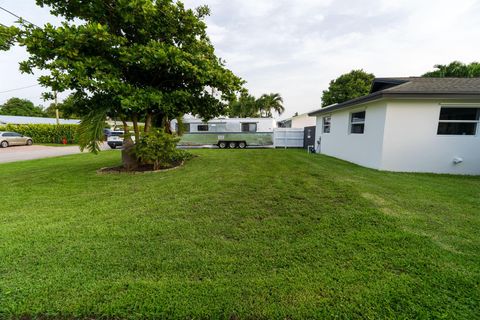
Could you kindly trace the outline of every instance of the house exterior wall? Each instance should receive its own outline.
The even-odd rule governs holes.
[[[313,126],[317,125],[316,124],[316,119],[317,118],[308,116],[308,114],[305,114],[297,116],[291,118],[292,123],[291,124],[291,128],[303,128]]]
[[[386,117],[382,164],[380,169],[389,171],[445,173],[456,174],[480,174],[480,131],[478,127],[476,136],[457,136],[437,135],[439,119],[442,101],[424,100],[393,100],[388,102]],[[463,101],[444,101],[448,107],[461,106],[480,107],[480,100],[476,105],[471,103],[467,104]],[[454,164],[453,160],[458,157],[463,159],[464,163]]]
[[[386,106],[385,102],[377,102],[354,108],[336,111],[331,114],[331,129],[330,133],[323,133],[323,117],[329,115],[322,115],[317,117],[316,141],[321,140],[320,146],[317,149],[320,153],[335,157],[367,167],[377,169],[381,168],[384,129],[386,113]],[[350,134],[350,116],[352,112],[358,112],[361,111],[366,111],[365,122],[365,130],[364,134]]]
[[[475,136],[437,135],[441,107],[480,107],[480,103],[449,100],[442,101],[436,100],[392,100],[367,103],[360,107],[351,108],[335,111],[330,114],[317,116],[317,125],[316,142],[321,138],[320,153],[335,157],[367,167],[386,171],[409,172],[420,172],[480,175],[480,123]],[[366,110],[365,129],[365,134],[349,134],[350,113]],[[331,116],[331,133],[323,133],[323,120],[324,116]],[[460,158],[464,161],[458,165],[454,163],[454,158]]]

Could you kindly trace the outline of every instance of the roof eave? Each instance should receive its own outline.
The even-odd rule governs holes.
[[[376,93],[366,96],[354,99],[329,107],[321,109],[318,110],[308,114],[310,115],[308,116],[315,116],[344,109],[350,107],[355,106],[374,101],[381,100],[384,96],[384,94],[380,93]]]
[[[352,100],[327,108],[321,109],[308,114],[311,116],[316,116],[345,109],[363,105],[363,104],[388,98],[400,98],[404,99],[419,98],[444,99],[470,99],[468,100],[476,99],[480,100],[480,93],[469,93],[447,92],[442,93],[416,92],[411,92],[393,93],[383,92],[383,93],[376,95],[375,94]]]

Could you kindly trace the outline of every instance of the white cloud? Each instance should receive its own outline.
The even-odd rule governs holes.
[[[256,95],[268,92],[280,92],[284,97],[287,114],[306,112],[319,106],[322,90],[327,88],[329,81],[350,70],[362,68],[379,76],[402,76],[419,75],[432,69],[434,64],[459,60],[468,62],[480,60],[480,43],[475,40],[480,38],[480,30],[477,25],[480,20],[480,6],[477,0],[335,0],[185,0],[187,6],[193,7],[208,3],[213,13],[207,20],[209,34],[219,55],[227,61],[227,66],[247,81],[247,87]],[[19,50],[8,54],[0,53],[0,90],[29,85],[36,79],[18,74],[17,63],[22,55]],[[14,11],[24,12],[25,17],[42,23],[50,19],[44,11],[22,1],[6,0],[1,4]],[[39,94],[41,90],[17,93],[30,97]],[[4,15],[0,15],[0,22],[9,23]]]

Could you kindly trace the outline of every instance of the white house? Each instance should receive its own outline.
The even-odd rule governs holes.
[[[375,80],[369,95],[315,111],[309,114],[317,118],[316,142],[318,152],[374,169],[403,172],[423,172],[480,175],[480,131],[479,127],[480,107],[480,79],[448,78],[380,78]]]
[[[279,122],[279,127],[290,128],[302,128],[314,126],[316,125],[316,118],[311,116],[307,113],[304,114],[296,115],[290,118],[280,121]]]

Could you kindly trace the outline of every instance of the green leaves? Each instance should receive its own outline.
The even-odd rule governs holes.
[[[281,115],[285,110],[283,106],[283,99],[279,93],[264,94],[258,99],[251,95],[246,92],[242,92],[239,98],[234,100],[230,103],[229,110],[229,115],[233,117],[247,118],[250,117],[272,117],[272,111],[276,112]]]
[[[39,124],[27,124],[25,125],[12,125],[0,126],[0,131],[13,131],[32,138],[35,143],[47,143],[60,144],[65,137],[68,144],[74,144],[78,143],[78,132],[77,134],[78,125],[61,125]]]
[[[474,62],[469,64],[465,64],[459,61],[455,61],[447,65],[435,65],[435,71],[429,72],[423,75],[423,77],[452,77],[469,78],[480,77],[480,63]]]
[[[23,72],[30,73],[36,68],[47,72],[38,79],[42,85],[57,91],[73,91],[77,102],[72,113],[84,116],[81,128],[81,146],[94,152],[98,151],[97,141],[100,130],[100,125],[107,115],[127,120],[144,119],[147,114],[157,123],[189,113],[211,118],[226,113],[227,104],[242,87],[243,81],[232,73],[216,55],[206,32],[206,25],[203,20],[210,12],[206,5],[195,10],[187,9],[182,3],[169,0],[120,0],[116,1],[94,0],[37,0],[38,5],[50,7],[53,14],[64,17],[67,21],[58,27],[47,24],[41,28],[21,24],[21,36],[17,37],[19,44],[26,48],[30,56],[20,67]],[[8,48],[11,31],[1,29],[5,34],[3,44]]]
[[[0,50],[3,51],[9,50],[11,46],[15,45],[16,38],[18,35],[20,30],[16,27],[12,26],[7,26],[0,24]]]
[[[0,105],[0,114],[4,115],[19,116],[44,117],[47,117],[41,106],[35,106],[30,100],[13,97],[11,98],[2,105]]]
[[[99,112],[99,110],[92,110],[91,112],[82,117],[81,122],[78,128],[78,136],[80,148],[82,152],[86,149],[93,153],[97,154],[100,150],[100,144],[104,134],[103,130],[105,126],[106,110],[103,110],[103,112]]]
[[[136,157],[137,157],[141,164],[152,164],[155,170],[172,167],[191,157],[191,155],[185,151],[177,149],[176,146],[180,139],[164,132],[163,130],[154,129],[154,130],[146,134],[137,142],[133,151]]]
[[[351,72],[343,75],[336,79],[331,81],[328,90],[323,91],[322,100],[322,108],[333,104],[340,103],[356,98],[369,94],[374,78],[374,74],[369,74],[362,70],[352,70]]]

